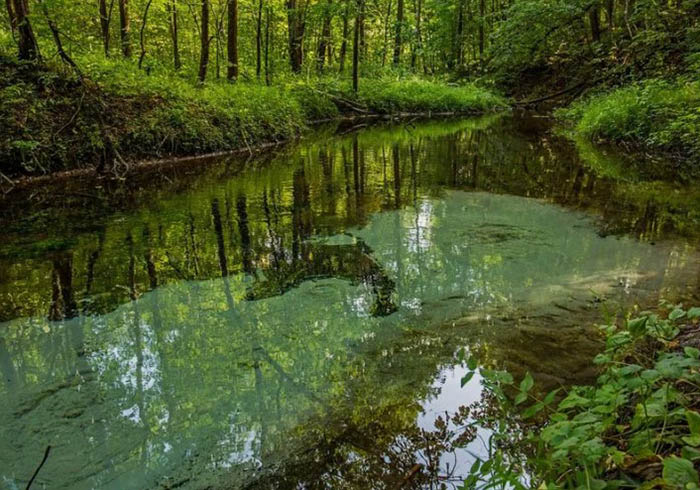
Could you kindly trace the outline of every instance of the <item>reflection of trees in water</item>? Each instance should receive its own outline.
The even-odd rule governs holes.
[[[158,230],[158,240],[150,246],[151,259],[145,268],[138,266],[134,277],[139,291],[151,290],[153,269],[159,269],[159,285],[178,280],[207,279],[219,275],[220,263],[218,237],[208,211],[213,198],[223,203],[222,231],[226,226],[230,245],[227,273],[242,271],[251,275],[269,259],[279,264],[284,260],[303,261],[309,257],[308,238],[316,233],[327,234],[366,222],[371,212],[414,204],[417,195],[439,195],[445,186],[542,197],[570,206],[598,209],[603,218],[601,225],[604,234],[630,231],[650,241],[674,229],[691,231],[692,226],[683,224],[695,216],[692,211],[679,212],[660,201],[658,197],[673,194],[654,188],[647,198],[643,187],[602,177],[578,158],[565,141],[551,134],[529,133],[505,124],[487,128],[467,129],[433,137],[427,131],[414,134],[404,130],[401,138],[356,134],[344,139],[313,145],[301,155],[275,163],[249,177],[228,177],[211,189],[203,177],[202,190],[191,190],[184,198],[163,196],[158,202],[158,211],[137,213],[78,236],[65,251],[40,254],[21,267],[38,270],[48,262],[52,271],[50,279],[13,270],[3,276],[0,291],[11,288],[12,294],[2,295],[6,302],[25,294],[22,304],[3,304],[4,315],[36,315],[35,305],[43,303],[50,319],[66,318],[76,314],[76,303],[86,313],[107,311],[131,298],[127,289],[119,286],[129,264],[126,248],[118,245],[117,230],[131,231],[135,248],[143,255],[148,239],[142,230]],[[87,271],[74,277],[71,269]],[[116,196],[122,204],[126,200],[122,192]],[[19,279],[31,278],[31,283],[22,284]],[[340,171],[335,171],[335,161],[340,161]]]

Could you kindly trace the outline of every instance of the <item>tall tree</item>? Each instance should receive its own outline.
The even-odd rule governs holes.
[[[166,3],[169,13],[170,22],[169,25],[169,29],[171,37],[173,53],[174,70],[179,70],[181,66],[178,38],[179,38],[178,29],[178,13],[176,0]]]
[[[128,0],[119,0],[120,28],[121,44],[123,56],[127,58],[131,56],[130,31],[130,23],[128,11]]]
[[[17,27],[17,21],[13,6],[13,0],[6,0],[6,5],[11,32],[14,37]]]
[[[347,43],[349,27],[350,4],[350,0],[346,0],[345,4],[345,8],[343,12],[342,39],[339,57],[339,72],[343,74],[345,67],[345,60],[347,52]]]
[[[256,22],[256,78],[260,80],[261,72],[261,62],[262,40],[262,24],[263,4],[263,0],[258,0],[258,8]]]
[[[593,41],[596,42],[600,41],[601,34],[600,19],[600,11],[598,5],[593,5],[589,10],[589,18],[591,30],[592,38]]]
[[[14,22],[16,26],[18,37],[17,41],[19,50],[18,57],[22,60],[40,60],[40,54],[38,44],[32,28],[29,16],[29,9],[27,0],[6,0],[12,3],[12,9],[14,12]]]
[[[237,81],[239,74],[238,45],[238,0],[228,0],[228,21],[227,44],[228,63],[227,78],[231,81]]]
[[[395,37],[393,58],[393,62],[395,66],[399,66],[402,47],[402,36],[403,32],[404,12],[404,0],[397,0],[397,9]]]
[[[306,4],[305,0],[298,1],[296,0],[286,0],[286,4],[288,21],[288,45],[290,64],[292,72],[297,73],[301,72],[303,61],[303,43],[305,31],[305,14]]]
[[[99,10],[101,33],[103,43],[103,47],[105,56],[109,56],[110,30],[111,12],[113,3],[111,3],[108,12],[106,0],[99,0]]]
[[[140,53],[138,63],[138,68],[141,69],[146,54],[145,35],[145,29],[147,24],[148,14],[150,7],[152,3],[152,0],[148,0],[145,7],[144,12],[142,19],[142,24],[140,30],[139,36],[140,44]]]
[[[325,62],[326,52],[328,49],[330,44],[332,13],[332,0],[327,0],[327,4],[324,10],[321,34],[320,37],[317,49],[317,68],[319,72],[323,72]]]
[[[198,73],[198,79],[200,84],[203,84],[206,79],[207,70],[209,61],[209,49],[210,45],[209,28],[209,0],[201,0],[201,15],[200,38],[200,57]]]
[[[357,94],[359,87],[359,73],[360,43],[360,32],[362,28],[363,16],[363,0],[357,0],[357,5],[355,19],[353,41],[352,66],[352,83],[353,91]]]

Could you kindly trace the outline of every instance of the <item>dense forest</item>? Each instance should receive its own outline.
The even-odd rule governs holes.
[[[13,163],[3,166],[3,173],[17,175],[84,166],[88,160],[99,169],[137,158],[218,151],[293,138],[311,122],[347,115],[389,114],[403,112],[484,112],[508,105],[567,104],[593,93],[600,96],[589,103],[576,105],[560,117],[571,119],[588,136],[644,145],[689,156],[697,153],[697,74],[700,69],[700,7],[697,1],[607,0],[508,1],[468,0],[283,1],[211,0],[99,0],[95,5],[67,0],[6,0],[0,23],[2,156]]]

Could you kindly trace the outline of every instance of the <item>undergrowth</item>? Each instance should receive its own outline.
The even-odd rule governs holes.
[[[477,459],[463,488],[512,488],[581,489],[662,488],[699,489],[700,438],[700,353],[698,340],[700,308],[683,309],[679,306],[664,305],[670,313],[663,316],[650,312],[644,312],[620,326],[613,324],[602,327],[607,348],[593,360],[600,368],[600,375],[593,386],[574,386],[563,397],[559,389],[540,396],[530,373],[517,385],[508,373],[481,369],[480,373],[489,396],[497,400],[496,409],[488,411],[474,422],[494,430],[488,445],[492,452],[488,459]],[[469,372],[462,384],[469,381],[477,369],[475,361],[469,360]]]
[[[574,122],[576,133],[592,140],[602,140],[618,143],[625,143],[637,146],[681,154],[696,159],[700,158],[700,141],[697,136],[700,132],[700,81],[678,81],[674,83],[654,79],[624,87],[577,102],[570,107],[559,111],[558,115]]]
[[[124,165],[127,160],[243,149],[264,143],[286,141],[296,138],[314,122],[336,118],[345,114],[390,114],[400,112],[432,112],[481,113],[506,107],[503,99],[473,85],[450,87],[440,83],[421,80],[363,80],[359,94],[355,96],[347,82],[331,79],[311,79],[289,78],[272,87],[244,81],[234,84],[214,79],[201,88],[185,75],[155,68],[147,72],[120,61],[85,58],[79,61],[85,77],[83,84],[73,75],[51,68],[19,63],[7,57],[0,59],[0,171],[9,175],[34,174],[82,167]]]

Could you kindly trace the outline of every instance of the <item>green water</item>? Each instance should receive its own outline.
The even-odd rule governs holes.
[[[419,461],[425,468],[405,485],[418,487],[440,481],[458,482],[489,431],[457,444],[453,434],[433,434],[435,417],[480,398],[478,376],[462,389],[456,351],[465,346],[485,365],[506,368],[518,376],[529,370],[543,383],[587,381],[593,374],[589,361],[599,347],[591,324],[635,303],[652,304],[662,296],[694,300],[698,282],[697,225],[698,195],[692,184],[669,184],[658,175],[647,175],[614,155],[574,145],[552,134],[539,119],[507,117],[375,127],[342,136],[329,128],[298,146],[259,159],[197,162],[115,181],[69,182],[6,196],[0,214],[0,333],[0,488],[23,488],[48,447],[52,449],[35,482],[36,488],[395,488]]]

